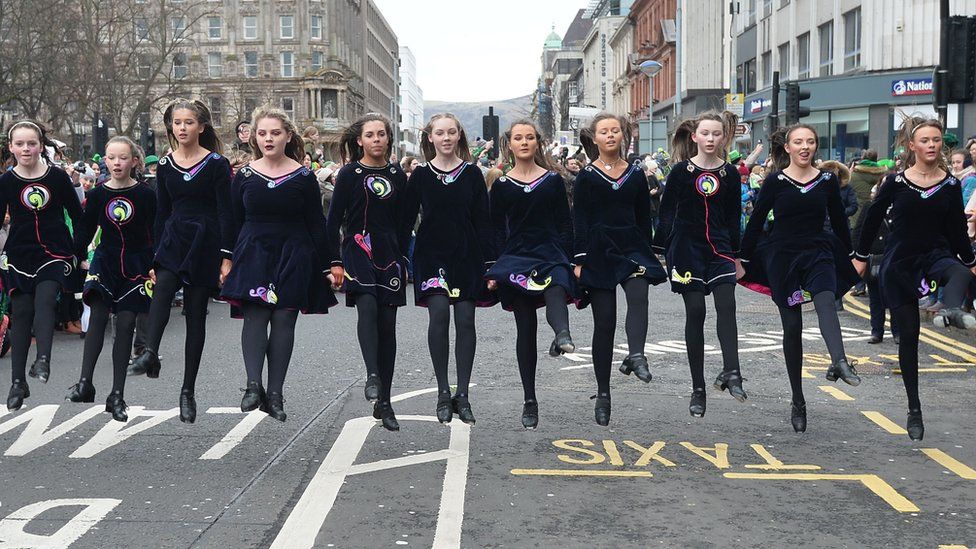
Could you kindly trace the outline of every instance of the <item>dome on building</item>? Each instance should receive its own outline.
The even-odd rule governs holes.
[[[560,36],[556,33],[553,25],[551,33],[547,37],[544,44],[544,49],[549,50],[557,50],[562,48],[562,40]]]

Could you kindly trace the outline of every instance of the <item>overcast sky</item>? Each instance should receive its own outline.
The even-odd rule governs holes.
[[[588,0],[374,0],[397,35],[399,44],[410,48],[417,60],[417,79],[426,100],[457,101],[486,101],[507,99],[529,94],[533,91],[541,70],[540,58],[543,44],[553,25],[561,37],[579,9],[587,7]]]

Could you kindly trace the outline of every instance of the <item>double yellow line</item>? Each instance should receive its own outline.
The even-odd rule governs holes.
[[[939,333],[934,330],[922,327],[920,330],[919,341],[940,349],[976,366],[976,347],[967,344]],[[857,316],[870,320],[869,307],[848,295],[844,295],[845,310]],[[890,328],[890,324],[886,319],[885,326]]]

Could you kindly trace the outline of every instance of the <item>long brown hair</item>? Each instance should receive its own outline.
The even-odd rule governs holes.
[[[171,102],[166,108],[163,115],[163,119],[169,144],[174,151],[179,147],[172,127],[175,110],[186,109],[193,112],[199,124],[203,125],[204,129],[199,138],[199,146],[218,154],[222,154],[223,145],[213,125],[212,115],[208,107],[202,101],[179,98]]]
[[[552,163],[544,151],[545,143],[536,123],[532,119],[523,118],[514,121],[504,133],[502,137],[502,145],[503,163],[511,166],[515,166],[515,158],[509,145],[512,137],[512,131],[515,126],[522,125],[530,126],[534,132],[538,146],[533,159],[538,166],[550,171],[556,171]]]
[[[421,149],[424,159],[429,162],[436,156],[436,150],[433,144],[430,140],[434,122],[441,119],[449,119],[455,122],[458,130],[459,137],[455,149],[455,154],[465,162],[471,162],[472,158],[465,131],[459,119],[453,113],[440,113],[432,116],[422,131],[421,142]]]
[[[732,141],[739,118],[733,113],[726,111],[720,113],[716,111],[707,111],[695,117],[687,119],[681,122],[676,129],[672,141],[672,157],[674,161],[682,161],[690,159],[698,154],[698,147],[692,138],[701,122],[706,120],[720,122],[723,127],[723,143],[721,147],[719,156],[724,160],[727,155],[729,146]]]
[[[363,129],[366,123],[375,121],[382,122],[385,127],[388,138],[388,143],[385,156],[388,161],[392,154],[393,146],[392,124],[386,116],[378,113],[367,113],[354,122],[344,130],[341,136],[339,144],[339,150],[344,162],[352,163],[362,159],[364,155],[363,148],[359,145],[358,140],[362,135]]]
[[[615,120],[619,123],[622,135],[622,139],[619,146],[618,153],[621,158],[625,158],[630,146],[632,139],[632,133],[629,121],[621,116],[606,112],[601,112],[594,117],[588,127],[581,130],[579,138],[586,155],[591,161],[596,160],[599,156],[599,149],[595,142],[596,129],[599,122],[606,120]]]
[[[294,124],[284,111],[270,105],[265,105],[258,107],[253,113],[251,123],[252,130],[249,142],[254,160],[264,157],[257,141],[257,127],[260,120],[268,118],[275,119],[280,121],[285,131],[291,135],[289,140],[285,147],[285,156],[291,158],[302,164],[305,155],[303,138],[298,133]]]
[[[900,156],[903,168],[907,169],[916,163],[915,155],[911,150],[909,146],[912,141],[915,134],[921,128],[929,127],[937,129],[941,135],[945,132],[940,120],[928,118],[916,115],[912,115],[904,118],[896,136],[895,145],[895,150],[903,149],[903,151]],[[938,158],[937,164],[939,168],[951,174],[944,148],[945,145],[943,141],[943,149]]]
[[[791,132],[800,129],[807,129],[813,133],[817,142],[817,146],[819,149],[819,137],[814,127],[807,124],[795,124],[788,127],[776,130],[769,138],[770,146],[770,155],[777,170],[782,170],[790,165],[790,157],[784,146],[788,143]]]

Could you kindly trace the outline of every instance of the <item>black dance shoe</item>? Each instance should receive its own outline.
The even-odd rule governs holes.
[[[266,404],[264,411],[272,418],[280,422],[286,421],[287,417],[283,407],[284,400],[282,393],[272,392],[267,393]]]
[[[960,308],[957,307],[939,310],[933,318],[933,324],[937,327],[942,328],[952,326],[960,329],[969,330],[976,329],[976,317],[969,313],[967,313]]]
[[[576,348],[571,338],[569,330],[563,330],[557,333],[549,349],[549,355],[555,357],[565,353],[570,353],[574,352]]]
[[[436,409],[436,414],[437,418],[440,423],[450,423],[453,417],[453,409],[451,395],[450,391],[438,393]]]
[[[77,403],[90,403],[94,402],[94,398],[96,393],[95,388],[89,380],[82,378],[80,381],[71,387],[65,399]]]
[[[161,367],[161,362],[156,352],[149,349],[144,349],[132,362],[127,369],[127,375],[132,376],[145,375],[150,378],[158,378]]]
[[[640,354],[633,354],[625,358],[619,368],[620,371],[626,375],[629,375],[633,372],[642,382],[649,383],[652,379],[652,373],[650,372],[648,362],[645,355]]]
[[[730,395],[734,397],[737,401],[742,402],[747,401],[747,395],[742,386],[744,379],[741,375],[740,371],[736,370],[734,371],[724,371],[718,375],[714,383],[714,387],[720,391],[727,389]]]
[[[611,411],[611,401],[609,393],[599,393],[591,397],[591,399],[595,399],[595,405],[594,410],[596,424],[603,426],[608,426],[610,421]]]
[[[461,421],[466,424],[471,425],[475,424],[476,422],[468,397],[465,395],[457,395],[452,400],[452,408],[454,413],[456,413]]]
[[[180,416],[181,422],[194,424],[197,413],[195,395],[185,389],[181,391],[179,402]]]
[[[539,418],[538,409],[538,404],[536,400],[533,399],[524,401],[521,419],[524,428],[529,429],[534,429],[537,427]]]
[[[22,407],[24,399],[28,398],[30,395],[29,387],[26,381],[22,380],[14,380],[12,384],[8,395],[7,404],[8,411],[12,412],[18,410]]]
[[[793,403],[791,406],[791,423],[796,433],[802,433],[806,431],[807,424],[806,407],[805,403],[803,404],[799,404]]]
[[[910,408],[907,418],[907,429],[909,437],[914,441],[920,441],[923,439],[924,431],[924,426],[922,417],[922,413],[920,409],[912,410]]]
[[[47,383],[50,376],[50,363],[48,357],[39,356],[32,365],[29,371],[30,377],[36,378],[42,383]]]
[[[828,381],[835,381],[839,379],[852,386],[857,386],[861,383],[861,379],[858,375],[853,365],[849,364],[846,358],[843,358],[830,366],[827,371],[825,376]]]
[[[123,399],[123,394],[119,391],[113,391],[107,398],[105,411],[111,413],[114,420],[121,422],[128,422],[128,416],[126,412],[128,407]]]
[[[379,399],[379,395],[381,382],[379,376],[376,374],[369,374],[365,383],[364,390],[364,395],[366,400],[374,403]]]
[[[252,381],[248,383],[241,401],[241,408],[242,412],[249,412],[257,409],[265,405],[266,399],[266,395],[264,389],[259,381]]]
[[[869,338],[867,342],[870,344],[879,344],[883,341],[883,336],[881,335],[876,334],[872,334]]]
[[[690,415],[694,417],[700,418],[704,416],[706,411],[706,394],[705,389],[701,388],[702,389],[694,389],[690,399],[689,410]]]
[[[377,402],[374,405],[373,415],[374,419],[381,420],[384,428],[390,431],[399,431],[399,425],[393,409],[389,401]]]

